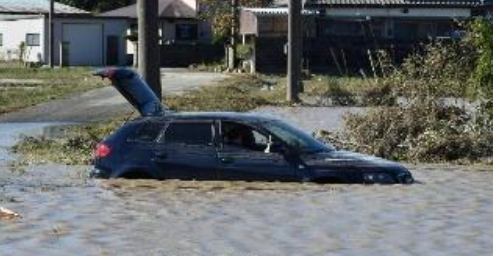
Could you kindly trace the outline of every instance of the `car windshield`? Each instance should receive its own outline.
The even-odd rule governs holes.
[[[302,153],[315,153],[330,150],[334,150],[334,148],[321,142],[309,135],[305,132],[297,128],[280,121],[271,121],[264,124],[264,127],[271,133],[298,151]]]

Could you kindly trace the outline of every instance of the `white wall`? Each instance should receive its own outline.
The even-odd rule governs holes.
[[[326,16],[345,17],[353,17],[357,16],[366,17],[366,16],[373,17],[399,17],[403,18],[408,17],[416,18],[423,17],[438,17],[459,18],[470,17],[471,13],[471,9],[466,8],[400,8],[330,8],[326,9]]]
[[[12,21],[4,20],[0,20],[0,32],[3,36],[3,44],[0,48],[0,60],[19,60],[20,44],[26,40],[26,34],[31,33],[40,34],[40,46],[26,46],[25,61],[36,62],[44,62],[45,33],[43,33],[44,29],[44,19],[41,15],[40,17],[35,17]]]

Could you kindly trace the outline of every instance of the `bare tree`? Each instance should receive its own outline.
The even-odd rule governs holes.
[[[162,97],[160,66],[159,32],[158,27],[158,0],[137,0],[138,30],[138,64],[139,72],[145,81],[147,82],[158,98]]]

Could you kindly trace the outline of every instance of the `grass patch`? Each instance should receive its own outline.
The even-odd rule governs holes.
[[[72,94],[79,93],[104,86],[107,84],[91,74],[92,68],[58,68],[54,69],[42,68],[27,68],[15,63],[0,63],[0,114],[6,113],[54,99],[60,99]]]
[[[320,100],[330,100],[328,105],[339,106],[390,106],[395,104],[396,96],[392,92],[392,87],[386,79],[380,78],[348,77],[326,76],[315,76],[305,82],[305,92],[302,97],[314,98],[314,97]]]
[[[101,139],[107,136],[124,122],[121,118],[106,124],[76,125],[72,125],[60,127],[59,133],[61,138],[52,138],[44,136],[27,136],[21,139],[19,143],[12,148],[12,152],[23,155],[16,165],[22,165],[41,164],[53,162],[71,165],[87,165],[91,163],[92,153]]]
[[[173,110],[184,111],[230,111],[243,112],[252,110],[265,105],[277,105],[283,103],[284,86],[277,85],[277,82],[269,81],[268,77],[255,75],[236,75],[223,81],[217,86],[204,87],[187,93],[182,95],[164,98],[164,102]]]

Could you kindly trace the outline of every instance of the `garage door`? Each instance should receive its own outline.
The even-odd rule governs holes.
[[[103,62],[103,26],[100,24],[63,24],[63,39],[65,47],[63,54],[67,56],[62,57],[69,66],[102,66]]]

